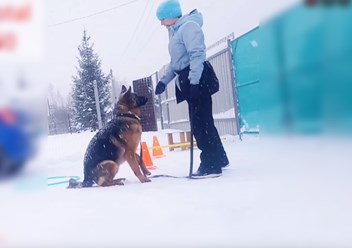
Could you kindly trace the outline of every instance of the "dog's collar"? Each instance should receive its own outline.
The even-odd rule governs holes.
[[[128,113],[117,113],[118,118],[119,116],[122,117],[126,117],[133,118],[139,121],[141,121],[141,118],[138,116],[130,112],[126,112]]]

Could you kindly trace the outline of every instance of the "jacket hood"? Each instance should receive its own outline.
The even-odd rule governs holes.
[[[202,14],[195,9],[188,14],[181,17],[175,24],[169,28],[172,29],[174,31],[178,30],[184,23],[191,21],[196,22],[201,28],[203,24],[203,19]]]

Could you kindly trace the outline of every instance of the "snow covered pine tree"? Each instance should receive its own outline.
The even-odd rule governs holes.
[[[110,118],[109,110],[111,107],[111,99],[110,94],[111,88],[109,76],[105,76],[101,69],[101,62],[98,56],[93,49],[93,44],[90,43],[90,36],[87,36],[87,32],[85,29],[83,33],[82,43],[78,46],[79,54],[78,61],[79,67],[77,67],[77,76],[73,76],[72,99],[72,103],[73,121],[74,131],[78,132],[88,130],[96,131],[98,128],[98,118],[94,93],[94,81],[96,81],[98,90],[100,107],[103,126]]]

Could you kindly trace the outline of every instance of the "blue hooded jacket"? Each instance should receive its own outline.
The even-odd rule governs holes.
[[[167,85],[175,76],[175,72],[180,71],[190,65],[190,71],[189,76],[190,84],[197,85],[199,82],[203,69],[203,63],[206,59],[206,49],[204,41],[204,35],[202,30],[203,20],[202,15],[197,10],[193,10],[192,12],[182,17],[173,25],[168,28],[170,41],[169,42],[169,52],[171,59],[170,63],[167,67],[165,74],[160,80],[162,82]]]

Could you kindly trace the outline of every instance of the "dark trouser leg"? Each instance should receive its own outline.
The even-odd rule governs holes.
[[[195,104],[191,104],[188,101],[189,107],[189,114],[192,119],[191,123],[193,127],[193,133],[195,138],[197,142],[197,146],[201,151],[200,160],[201,158],[201,167],[209,169],[213,168],[218,169],[223,165],[228,164],[228,159],[217,130],[214,124],[214,120],[212,114],[212,101],[211,96],[202,96],[200,101]],[[193,114],[193,118],[191,117],[191,113]]]

